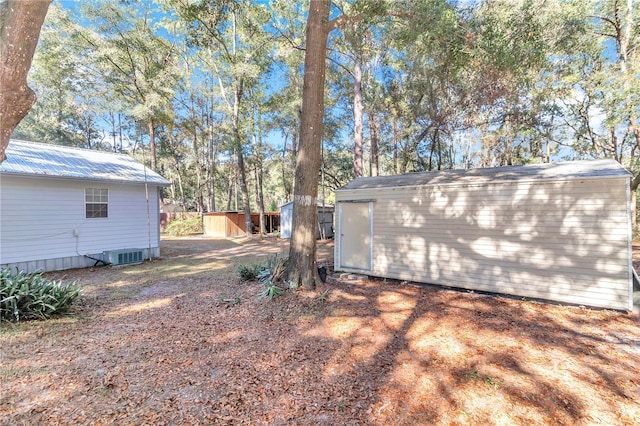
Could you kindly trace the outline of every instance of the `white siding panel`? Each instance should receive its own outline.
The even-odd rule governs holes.
[[[13,264],[51,259],[57,269],[66,264],[77,265],[75,260],[62,260],[87,254],[94,255],[109,250],[128,248],[147,248],[151,246],[154,254],[159,243],[158,187],[149,186],[149,205],[151,242],[149,236],[145,190],[143,185],[112,184],[96,182],[9,177],[3,176],[0,182],[0,264]],[[108,218],[85,219],[84,188],[105,188],[109,189]],[[55,266],[44,264],[46,268]]]
[[[281,207],[280,227],[281,225],[280,233],[280,237],[288,239],[291,238],[292,226],[292,218],[293,204],[289,203]]]
[[[548,181],[369,189],[337,191],[336,201],[374,199],[374,233],[371,275],[559,301],[620,309],[629,309],[629,222],[626,197],[627,178],[614,179],[582,179],[553,182]]]

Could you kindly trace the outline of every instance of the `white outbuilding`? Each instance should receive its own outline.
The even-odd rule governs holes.
[[[159,203],[160,189],[170,184],[167,180],[126,155],[53,145],[11,140],[6,152],[7,158],[0,166],[0,266],[29,272],[58,270],[91,266],[98,264],[118,264],[139,262],[147,258],[159,256]]]
[[[317,215],[316,238],[319,239],[333,237],[333,229],[334,207],[333,205],[327,204],[319,200],[317,203]],[[280,210],[280,238],[291,238],[293,218],[293,201],[281,205]]]
[[[335,269],[375,276],[569,303],[624,310],[633,309],[630,185],[631,174],[613,160],[594,160],[523,166],[417,173],[395,176],[358,178],[336,191],[336,220]]]

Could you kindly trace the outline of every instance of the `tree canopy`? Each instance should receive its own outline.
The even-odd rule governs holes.
[[[185,208],[200,211],[269,209],[301,196],[331,200],[331,191],[358,176],[607,157],[614,158],[633,172],[632,191],[640,184],[640,61],[638,57],[640,39],[639,2],[635,0],[484,0],[480,1],[422,0],[399,2],[388,0],[327,0],[310,2],[229,0],[166,0],[143,2],[97,0],[83,4],[53,3],[47,16],[28,80],[40,100],[13,133],[14,138],[130,152],[173,181],[166,197]],[[322,94],[314,98],[315,124],[303,124],[305,82],[310,69],[304,54],[314,47],[309,35],[310,8],[323,6],[325,50],[318,50],[316,60],[326,61]],[[312,129],[319,167],[305,165],[309,154],[306,147]],[[297,193],[306,178],[316,193]]]

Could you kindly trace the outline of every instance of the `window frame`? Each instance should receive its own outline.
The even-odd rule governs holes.
[[[108,219],[109,192],[108,188],[99,188],[91,187],[89,188],[85,188],[84,196],[85,202],[85,219]]]

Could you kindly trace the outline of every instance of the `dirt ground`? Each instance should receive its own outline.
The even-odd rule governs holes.
[[[163,259],[135,266],[68,271],[50,275],[62,280],[78,280],[84,291],[73,316],[42,322],[0,325],[0,424],[135,424],[164,425],[190,424],[349,425],[499,424],[548,425],[636,425],[640,420],[640,317],[624,313],[554,305],[392,282],[330,279],[315,292],[289,292],[271,302],[259,299],[260,284],[237,279],[237,263],[250,263],[287,250],[287,242],[275,239],[249,241],[195,238],[162,240]],[[332,245],[322,242],[319,257],[330,264]]]

